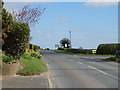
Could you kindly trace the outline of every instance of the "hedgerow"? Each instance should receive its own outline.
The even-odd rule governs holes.
[[[116,54],[116,50],[120,50],[120,44],[100,44],[97,49],[97,54],[109,54],[113,55]]]

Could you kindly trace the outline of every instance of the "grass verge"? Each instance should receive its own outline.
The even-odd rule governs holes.
[[[19,70],[17,74],[24,75],[36,75],[37,74],[38,75],[42,73],[47,71],[47,66],[44,60],[43,59],[43,58],[38,59],[38,58],[30,56],[27,57],[27,58],[24,56],[22,56],[20,62],[21,64],[22,62],[23,69]]]
[[[60,53],[68,54],[73,55],[82,55],[95,56],[115,56],[113,55],[105,55],[93,54],[87,54],[75,53],[68,52],[61,50],[54,50],[55,52]]]

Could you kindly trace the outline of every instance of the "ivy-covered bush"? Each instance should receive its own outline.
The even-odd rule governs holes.
[[[28,41],[30,34],[30,30],[27,24],[14,21],[13,22],[12,27],[12,31],[7,33],[7,38],[4,39],[5,43],[6,44],[3,44],[2,50],[6,52],[4,53],[9,56],[13,56],[14,59],[19,59],[21,55],[23,55],[25,51]]]
[[[100,44],[97,49],[97,54],[109,54],[113,55],[116,54],[116,50],[120,50],[120,44]]]

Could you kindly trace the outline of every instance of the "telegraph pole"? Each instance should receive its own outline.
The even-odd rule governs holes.
[[[71,31],[69,31],[70,35],[70,49],[72,47],[71,36]]]

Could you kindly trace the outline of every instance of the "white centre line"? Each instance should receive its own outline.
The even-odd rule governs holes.
[[[90,66],[88,66],[88,67],[96,70],[100,72],[113,78],[119,80],[118,78],[105,72],[94,67]]]

